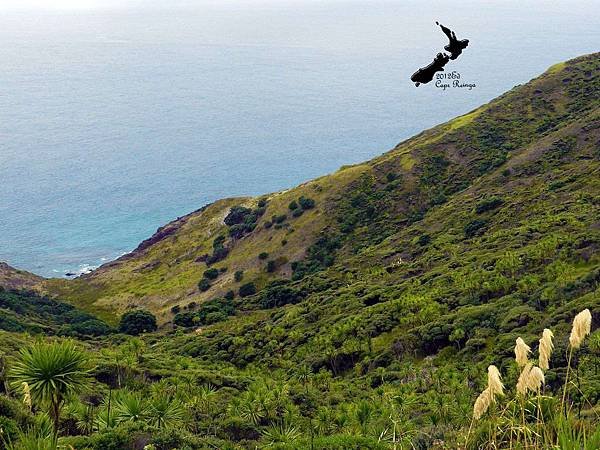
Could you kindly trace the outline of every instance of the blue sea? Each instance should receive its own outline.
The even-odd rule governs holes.
[[[222,197],[260,194],[280,190],[380,154],[417,132],[467,112],[516,85],[524,83],[558,61],[600,50],[600,9],[598,1],[454,1],[450,2],[311,0],[182,1],[36,0],[5,0],[0,9],[0,260],[44,276],[62,277],[67,272],[83,272],[131,250],[164,223]],[[408,79],[417,68],[426,65],[447,42],[434,21],[438,20],[456,31],[457,36],[472,41],[461,57],[445,67],[460,73],[462,82],[476,84],[475,88],[438,89],[431,83],[417,88]]]

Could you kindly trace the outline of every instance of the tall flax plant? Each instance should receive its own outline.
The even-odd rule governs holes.
[[[521,337],[517,338],[514,350],[516,365],[520,372],[515,388],[515,397],[506,402],[504,408],[495,408],[498,398],[504,395],[504,387],[501,380],[501,374],[495,366],[489,366],[487,386],[476,399],[473,408],[473,416],[464,447],[469,447],[469,441],[474,423],[481,420],[488,413],[491,417],[492,428],[488,435],[486,448],[524,448],[540,450],[550,448],[593,450],[599,449],[600,431],[589,435],[573,427],[566,404],[572,356],[582,343],[591,330],[591,312],[586,309],[575,316],[569,341],[568,362],[564,385],[562,391],[562,400],[558,412],[558,399],[543,394],[545,379],[545,371],[549,369],[551,356],[554,349],[552,330],[544,329],[539,344],[537,365],[529,359],[532,350]],[[573,442],[572,446],[564,447],[569,442]]]
[[[90,372],[87,355],[71,342],[55,342],[49,343],[40,341],[21,350],[19,359],[14,363],[9,372],[9,378],[13,387],[22,391],[24,403],[30,406],[38,407],[46,409],[53,423],[55,436],[58,433],[61,409],[69,396],[79,393],[85,386]]]

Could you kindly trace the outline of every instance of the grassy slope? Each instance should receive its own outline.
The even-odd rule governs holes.
[[[567,126],[573,126],[582,107],[590,115],[585,121],[595,120],[590,110],[597,90],[597,54],[567,63],[555,65],[545,74],[464,116],[426,131],[400,144],[389,152],[367,163],[344,168],[334,174],[317,179],[290,190],[265,196],[269,201],[266,214],[259,220],[257,230],[241,239],[230,243],[231,251],[228,257],[214,266],[228,269],[206,293],[199,292],[197,284],[207,266],[195,259],[211,251],[212,242],[217,235],[228,233],[222,221],[232,205],[255,205],[258,199],[245,198],[220,200],[202,210],[175,222],[176,229],[174,233],[147,248],[78,280],[51,280],[43,282],[43,289],[107,317],[133,307],[144,307],[160,315],[162,323],[170,319],[169,309],[176,304],[184,305],[192,301],[198,302],[219,296],[240,286],[232,280],[235,270],[245,270],[244,282],[255,281],[262,288],[270,279],[291,276],[290,263],[303,257],[307,249],[324,230],[338,230],[341,216],[354,213],[356,206],[348,205],[348,198],[360,190],[368,195],[384,191],[378,198],[367,198],[368,204],[357,202],[359,208],[375,211],[368,217],[356,217],[350,231],[343,234],[345,245],[341,252],[346,258],[358,253],[380,254],[389,260],[394,254],[411,253],[414,244],[401,237],[409,235],[404,227],[411,225],[412,235],[419,229],[426,230],[433,217],[443,217],[445,224],[450,206],[466,209],[472,207],[474,199],[495,191],[505,194],[527,181],[498,175],[504,170],[536,156],[536,149],[564,134]],[[301,195],[316,199],[317,207],[298,218],[291,219],[286,205]],[[264,261],[258,261],[257,254],[267,251],[272,259],[280,258],[287,262],[274,274],[266,273]],[[287,229],[264,229],[264,222],[274,214],[289,215]],[[351,263],[359,272],[368,262],[358,257]],[[398,176],[392,184],[385,179],[389,172]],[[398,240],[403,243],[403,251],[396,251]],[[384,237],[387,242],[374,247]],[[434,229],[441,223],[434,221]]]
[[[406,196],[389,189],[380,176],[370,198],[359,209],[376,204],[375,213],[345,234],[345,246],[338,252],[335,266],[288,285],[304,294],[302,302],[268,310],[255,307],[262,295],[238,303],[238,314],[229,320],[203,328],[201,335],[176,333],[162,344],[167,351],[175,351],[213,363],[231,363],[239,367],[256,364],[293,371],[305,364],[316,374],[322,367],[368,388],[384,382],[403,382],[409,392],[442,392],[429,378],[415,382],[415,372],[446,367],[449,371],[470,366],[469,382],[478,387],[488,363],[498,365],[507,378],[507,385],[514,386],[513,349],[517,335],[533,345],[544,327],[551,327],[557,337],[557,349],[548,378],[549,387],[564,375],[564,357],[570,323],[576,312],[590,307],[597,328],[600,315],[600,85],[598,54],[572,61],[491,103],[464,121],[462,128],[448,124],[423,134],[371,162],[363,172],[369,175],[399,170],[406,147],[418,168],[431,152],[441,152],[459,163],[451,164],[436,176],[446,189],[457,179],[462,187],[439,204],[428,203],[438,195],[437,184],[425,184],[422,172],[407,173],[401,183],[417,195],[423,218],[415,218],[411,203],[397,203]],[[505,162],[482,173],[477,167],[490,156],[478,152],[475,137],[483,128],[506,129],[505,148],[516,142]],[[496,196],[502,203],[478,213],[477,206]],[[596,399],[598,379],[590,379],[588,396]],[[465,232],[466,226],[477,219],[482,226],[471,235]],[[341,200],[338,206],[346,217],[353,212]],[[549,100],[538,113],[536,95]],[[346,196],[358,195],[362,189],[356,184]],[[427,407],[414,410],[414,415],[429,414]],[[552,117],[551,128],[543,124],[547,116]],[[435,139],[441,131],[447,133],[443,141]],[[463,144],[470,150],[461,155]]]

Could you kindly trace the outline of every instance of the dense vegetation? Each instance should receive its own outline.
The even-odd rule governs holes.
[[[597,54],[552,67],[545,75],[458,119],[422,133],[367,164],[349,168],[281,194],[253,200],[230,199],[171,225],[173,233],[110,267],[73,282],[50,281],[39,287],[92,311],[107,313],[98,306],[112,299],[121,319],[120,332],[72,344],[57,336],[51,348],[28,335],[46,329],[10,329],[2,335],[0,421],[6,446],[19,449],[55,448],[55,443],[80,449],[254,449],[528,448],[597,449],[599,441],[600,359],[600,129],[600,62]],[[36,394],[37,384],[24,376],[23,363],[51,366],[43,358],[54,353],[75,368],[76,379],[57,394]],[[581,340],[573,340],[572,321],[588,307],[590,332],[579,326]],[[58,324],[33,312],[23,315],[9,308],[19,320]],[[548,331],[553,333],[551,356],[546,366]],[[497,375],[505,387],[499,396]],[[155,316],[138,311],[139,306],[152,311]],[[62,374],[55,363],[52,374]]]
[[[38,295],[32,292],[23,291],[5,290],[0,287],[0,330],[19,332],[40,333],[82,337],[91,336],[97,336],[109,334],[112,330],[106,323],[92,315],[78,309],[71,305]]]

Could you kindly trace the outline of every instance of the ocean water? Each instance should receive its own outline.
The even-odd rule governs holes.
[[[128,252],[162,224],[221,197],[259,194],[283,189],[382,153],[413,134],[472,109],[520,83],[524,83],[558,61],[600,50],[600,9],[598,1],[510,1],[475,2],[255,0],[239,1],[82,1],[57,0],[58,7],[44,8],[45,2],[6,0],[0,7],[0,260],[45,276],[63,276],[67,272],[82,272]],[[446,67],[461,73],[461,81],[477,84],[474,89],[439,89],[431,84],[415,88],[408,78],[417,68],[427,64],[447,41],[435,24],[436,19],[455,30],[458,36],[472,41],[461,57]]]

